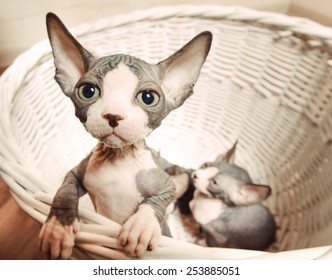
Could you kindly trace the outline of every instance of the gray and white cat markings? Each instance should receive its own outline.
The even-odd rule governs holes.
[[[122,225],[118,239],[127,254],[134,257],[140,256],[147,250],[153,250],[157,245],[161,235],[165,209],[173,199],[175,187],[167,173],[160,168],[157,161],[145,144],[144,138],[158,126],[170,111],[180,106],[193,92],[193,88],[210,49],[213,34],[207,31],[201,33],[168,58],[156,64],[151,64],[132,56],[121,54],[96,58],[75,39],[56,15],[49,13],[47,17],[47,30],[53,53],[56,70],[55,78],[62,90],[73,101],[76,115],[89,133],[100,141],[94,150],[65,176],[63,183],[54,198],[49,215],[40,233],[40,248],[52,258],[70,258],[74,244],[75,234],[79,231],[78,212],[78,198],[88,192],[93,202],[97,212],[108,217]]]
[[[265,250],[273,242],[275,237],[276,225],[273,217],[269,210],[259,202],[267,199],[271,192],[270,186],[253,184],[247,171],[240,167],[234,164],[235,151],[237,143],[235,145],[224,155],[219,157],[213,162],[204,164],[197,170],[192,173],[192,180],[195,187],[194,197],[189,204],[193,217],[200,225],[204,234],[205,241],[207,246],[216,247],[222,247],[248,249],[255,250]]]

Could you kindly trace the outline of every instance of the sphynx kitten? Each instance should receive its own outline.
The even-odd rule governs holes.
[[[71,99],[75,108],[75,114],[89,133],[100,141],[93,151],[75,167],[68,172],[52,203],[50,212],[40,234],[40,245],[42,250],[52,258],[69,258],[72,253],[75,235],[79,230],[78,201],[83,194],[89,193],[97,212],[108,217],[122,225],[118,239],[127,254],[133,257],[139,257],[147,250],[153,250],[157,245],[162,233],[162,225],[166,208],[173,199],[175,188],[168,174],[160,168],[156,159],[146,145],[144,138],[160,125],[169,112],[178,107],[193,93],[193,89],[210,49],[213,34],[207,31],[199,34],[179,50],[166,59],[156,64],[150,64],[138,58],[129,55],[119,54],[96,58],[75,39],[56,15],[49,13],[47,17],[47,30],[53,53],[56,70],[55,78],[65,95]]]
[[[235,153],[237,141],[232,148],[224,155],[218,156],[214,162],[208,162],[204,164],[198,169],[193,172],[191,176],[195,191],[192,199],[189,204],[193,217],[200,225],[203,232],[206,245],[214,247],[225,247],[258,250],[265,250],[275,239],[276,226],[274,218],[269,209],[260,203],[262,201],[268,198],[271,193],[271,188],[266,185],[254,184],[246,170],[234,164]]]

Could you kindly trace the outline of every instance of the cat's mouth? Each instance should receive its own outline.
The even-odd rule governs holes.
[[[111,148],[122,148],[122,147],[127,145],[128,144],[126,140],[122,137],[113,131],[112,133],[109,133],[104,136],[100,138],[100,141],[106,145],[107,146]]]
[[[113,132],[107,134],[103,136],[102,136],[100,140],[103,142],[103,140],[107,140],[106,139],[113,136],[114,137],[118,138],[123,141],[125,141],[123,138],[113,131]]]

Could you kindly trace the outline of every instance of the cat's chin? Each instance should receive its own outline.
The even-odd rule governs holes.
[[[120,137],[114,134],[112,134],[107,136],[106,136],[101,139],[99,139],[104,145],[110,148],[116,149],[120,149],[128,145],[127,141],[126,141]]]

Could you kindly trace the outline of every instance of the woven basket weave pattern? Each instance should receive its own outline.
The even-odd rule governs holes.
[[[241,8],[179,6],[137,12],[130,15],[83,25],[72,30],[80,43],[97,56],[118,53],[128,53],[153,63],[165,58],[202,30],[210,30],[214,36],[212,48],[195,88],[195,93],[183,106],[169,115],[162,124],[148,139],[148,144],[157,149],[170,161],[186,167],[194,168],[224,152],[239,138],[239,144],[236,159],[237,164],[246,168],[255,182],[272,185],[273,195],[266,201],[275,216],[279,228],[275,244],[271,247],[271,251],[285,251],[332,244],[332,188],[332,153],[330,145],[332,138],[331,106],[332,80],[330,61],[331,53],[332,31],[309,21],[270,13],[258,12]],[[49,210],[49,204],[65,173],[88,153],[96,142],[88,135],[74,115],[72,103],[61,92],[54,80],[54,67],[49,45],[46,40],[20,56],[0,80],[0,91],[2,118],[0,129],[0,172],[21,207],[40,222],[44,221]],[[77,239],[77,247],[91,257],[125,258],[124,254],[115,250],[117,246],[114,238],[119,226],[84,207],[84,202],[80,209],[81,220],[86,223]],[[146,258],[176,258],[177,251],[184,246],[201,256],[203,252],[215,258],[284,257],[284,253],[273,253],[218,249],[205,249],[176,240],[164,238],[159,249],[148,254]],[[330,246],[313,248],[310,252],[304,250],[289,252],[290,256],[313,258],[329,255]]]

